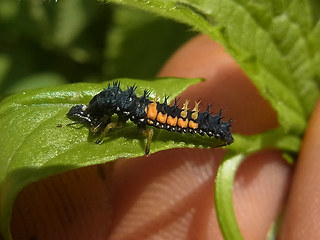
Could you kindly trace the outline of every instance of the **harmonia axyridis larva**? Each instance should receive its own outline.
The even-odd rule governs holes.
[[[153,132],[153,128],[147,128],[148,125],[161,129],[186,133],[205,135],[219,139],[226,145],[233,143],[233,138],[230,130],[231,120],[227,121],[222,121],[221,111],[216,115],[211,115],[209,105],[205,112],[199,112],[199,102],[195,104],[194,108],[191,110],[188,109],[189,100],[184,103],[182,108],[178,108],[177,98],[172,106],[167,105],[167,96],[162,104],[157,99],[149,100],[149,92],[145,90],[141,97],[137,97],[135,93],[136,85],[127,88],[125,91],[121,90],[119,82],[115,82],[99,93],[92,98],[88,105],[77,105],[72,107],[67,114],[67,117],[75,122],[67,125],[78,124],[83,124],[90,127],[90,131],[94,133],[101,132],[101,134],[95,143],[102,143],[104,138],[110,129],[123,127],[128,119],[137,125],[139,129],[147,139],[145,153],[149,154]],[[118,115],[118,122],[111,122],[111,117],[114,113]]]

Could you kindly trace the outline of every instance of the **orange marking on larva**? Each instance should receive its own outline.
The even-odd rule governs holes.
[[[193,121],[189,121],[189,125],[188,123],[189,127],[189,128],[196,129],[198,128],[198,123],[196,123]]]
[[[163,124],[166,123],[167,118],[167,114],[162,114],[160,111],[157,116],[157,121]]]
[[[157,108],[157,104],[154,102],[148,105],[147,118],[153,120],[155,120],[157,116],[158,113]]]
[[[188,120],[187,119],[185,120],[181,118],[179,118],[178,121],[178,126],[180,126],[182,128],[187,128],[188,126]]]
[[[168,116],[167,120],[167,124],[171,126],[176,126],[177,124],[178,118],[176,117],[172,118],[174,117]]]

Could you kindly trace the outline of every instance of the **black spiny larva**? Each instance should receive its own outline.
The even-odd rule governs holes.
[[[188,109],[189,100],[184,103],[182,108],[178,108],[178,99],[171,107],[167,103],[167,96],[162,104],[157,99],[149,100],[149,92],[145,90],[141,97],[136,96],[135,91],[137,87],[134,85],[123,91],[120,87],[120,82],[114,82],[113,85],[108,85],[108,87],[93,97],[88,105],[77,105],[72,107],[67,114],[67,117],[75,122],[68,125],[83,124],[90,127],[90,131],[94,133],[101,132],[100,136],[96,141],[97,144],[102,143],[103,139],[107,134],[110,129],[123,127],[128,119],[136,124],[143,135],[147,138],[147,142],[145,152],[149,154],[153,132],[153,128],[147,128],[147,125],[171,131],[176,131],[186,133],[205,135],[219,139],[223,142],[223,145],[229,145],[234,141],[230,130],[231,120],[227,121],[222,121],[221,111],[216,115],[211,115],[210,110],[210,105],[205,112],[199,112],[199,102],[195,104],[194,108],[191,110]],[[111,117],[114,113],[118,115],[118,122],[111,122]]]

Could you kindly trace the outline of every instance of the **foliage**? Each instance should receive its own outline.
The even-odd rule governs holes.
[[[242,239],[232,208],[232,185],[235,172],[244,157],[260,149],[274,147],[284,150],[287,158],[292,160],[289,154],[298,152],[302,135],[318,96],[318,86],[320,78],[320,3],[315,0],[258,0],[111,0],[112,2],[135,7],[188,24],[193,28],[207,34],[213,39],[221,43],[242,67],[261,93],[271,104],[277,112],[280,126],[276,129],[250,137],[235,135],[235,141],[219,169],[216,185],[216,205],[219,221],[223,235],[228,239]],[[138,17],[134,10],[106,4],[72,0],[40,4],[35,0],[18,4],[8,0],[0,2],[0,27],[3,33],[0,37],[0,85],[2,93],[9,93],[25,87],[25,82],[29,82],[28,87],[51,85],[62,83],[83,81],[98,82],[105,78],[126,76],[143,78],[152,76],[174,47],[191,34],[186,34],[186,28],[146,13]],[[0,159],[1,165],[6,167],[1,169],[0,194],[1,225],[8,238],[9,217],[14,198],[19,190],[27,183],[49,175],[69,169],[113,160],[120,156],[137,156],[141,150],[141,145],[134,135],[134,129],[129,125],[122,138],[115,134],[110,137],[112,145],[128,141],[136,147],[124,150],[119,156],[111,151],[109,157],[97,155],[93,160],[78,148],[83,144],[90,144],[90,140],[83,129],[78,129],[79,137],[74,142],[75,129],[69,127],[63,140],[59,139],[61,129],[48,127],[59,123],[67,108],[74,103],[86,102],[103,85],[81,84],[42,90],[34,90],[23,95],[14,95],[1,103],[0,116],[2,139],[9,139],[9,144],[0,143],[1,154]],[[176,79],[168,79],[168,85],[174,83],[174,96],[185,88]],[[167,144],[159,133],[158,140],[154,145],[155,150],[167,148]],[[157,91],[161,89],[161,84],[142,82],[143,87],[148,86]],[[170,146],[183,146],[177,141],[171,141]],[[69,160],[62,164],[61,154]],[[138,80],[126,79],[126,84]],[[14,123],[21,131],[12,129]],[[192,146],[193,139],[184,146]],[[187,85],[197,81],[190,80]]]
[[[177,47],[194,35],[187,26],[135,9],[92,1],[81,0],[57,1],[50,1],[28,0],[23,1],[1,0],[0,8],[0,94],[4,95],[28,89],[78,82],[103,82],[107,79],[123,77],[142,78],[153,78],[161,66]]]

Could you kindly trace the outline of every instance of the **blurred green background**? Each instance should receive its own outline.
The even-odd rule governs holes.
[[[32,0],[0,0],[0,94],[1,98],[9,94],[28,89],[77,82],[99,82],[119,77],[140,78],[152,78],[175,50],[195,34],[189,27],[142,11],[126,7],[89,0],[64,0],[54,1]]]

